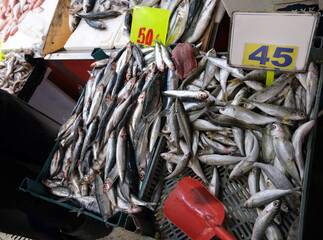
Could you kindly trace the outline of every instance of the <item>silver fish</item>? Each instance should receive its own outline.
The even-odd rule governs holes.
[[[263,125],[274,122],[285,122],[284,120],[280,120],[276,118],[262,115],[241,107],[239,106],[228,106],[219,110],[221,114],[229,116],[237,119],[249,124]]]
[[[292,189],[285,190],[281,189],[269,189],[262,191],[258,192],[254,194],[244,203],[244,207],[248,208],[261,207],[261,206],[271,202],[278,199],[287,194],[295,194],[301,188],[294,188]],[[299,191],[298,194],[301,194]]]
[[[258,240],[262,239],[266,229],[274,218],[278,212],[280,206],[280,202],[279,200],[275,200],[266,206],[261,212],[257,218],[255,223],[254,226],[252,235],[251,240]]]
[[[233,179],[238,177],[249,171],[253,166],[253,163],[257,161],[259,157],[260,149],[258,141],[255,136],[253,136],[254,138],[253,151],[252,149],[251,153],[238,163],[231,172],[229,178],[229,179]]]
[[[119,135],[118,136],[116,148],[116,161],[118,172],[119,177],[122,182],[124,181],[125,167],[126,163],[125,159],[126,155],[125,153],[126,145],[126,130],[124,126],[120,131]]]
[[[294,133],[292,137],[292,144],[294,148],[295,152],[295,161],[299,171],[300,175],[301,181],[303,181],[304,175],[304,169],[303,150],[303,145],[304,139],[311,129],[312,129],[316,122],[316,120],[311,120],[307,122],[298,127]]]
[[[293,178],[293,179],[297,181],[299,185],[301,184],[300,179],[299,173],[296,166],[294,159],[295,159],[295,153],[294,148],[292,144],[288,139],[284,131],[281,126],[277,123],[273,123],[272,125],[272,129],[271,134],[273,137],[273,144],[275,152],[278,158],[284,167]]]
[[[309,66],[309,67],[306,80],[306,114],[309,115],[310,115],[315,98],[318,85],[318,72],[313,62],[311,62]]]

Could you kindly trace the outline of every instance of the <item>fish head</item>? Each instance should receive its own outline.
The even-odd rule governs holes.
[[[309,72],[310,73],[314,73],[312,74],[318,75],[318,71],[314,63],[315,62],[311,62],[309,65],[308,73]]]
[[[146,168],[142,167],[140,171],[140,175],[139,173],[140,177],[140,180],[143,181],[145,176]]]
[[[132,214],[137,213],[143,212],[142,211],[142,207],[137,206],[133,205],[128,209],[129,214],[130,213],[134,213]]]
[[[125,138],[127,135],[126,128],[124,127],[122,127],[120,131],[119,136],[121,138]]]
[[[115,71],[116,69],[116,62],[112,62],[111,65],[110,71]]]
[[[170,160],[171,157],[169,153],[167,152],[163,153],[160,154],[160,155],[163,159],[168,160]]]
[[[206,92],[200,91],[199,91],[197,95],[197,98],[200,99],[204,99],[208,98],[208,94]]]
[[[276,209],[278,209],[280,206],[281,201],[279,200],[275,200],[273,203],[273,207]]]
[[[100,85],[97,90],[99,92],[103,92],[104,86],[105,85],[101,84]]]
[[[106,98],[106,103],[109,104],[112,102],[112,99],[109,93],[108,95],[107,93]]]
[[[296,113],[298,117],[299,120],[305,119],[309,116],[305,115],[307,114],[301,111],[297,111]]]
[[[276,123],[278,122],[274,123],[273,123],[271,127],[271,135],[274,137],[283,137],[285,135],[285,131],[284,130],[280,124],[281,123]]]

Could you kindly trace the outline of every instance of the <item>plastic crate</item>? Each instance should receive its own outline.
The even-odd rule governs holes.
[[[51,161],[58,147],[58,142],[56,142],[41,171],[35,180],[27,178],[23,179],[19,189],[32,195],[42,199],[69,209],[74,210],[80,208],[74,204],[70,201],[62,202],[58,201],[60,198],[50,193],[49,189],[42,184],[41,180],[48,178]],[[155,163],[153,158],[151,158],[147,167],[147,172],[140,188],[139,194],[139,198],[144,200],[143,195],[147,196],[151,195],[151,189],[148,188],[153,186],[152,185],[150,180],[156,171],[157,168],[162,166]],[[107,219],[107,224],[113,227],[124,227],[125,225],[128,214],[121,211],[117,211]],[[104,222],[101,216],[95,214],[88,211],[82,211],[82,215],[83,214]],[[153,150],[152,156],[155,156],[158,149],[160,150],[159,139]],[[165,121],[165,118],[162,122],[162,126]]]
[[[247,189],[248,183],[248,178],[246,174],[232,181],[229,178],[230,171],[226,168],[222,167],[218,167],[221,183],[221,190],[219,200],[223,203],[226,213],[223,223],[223,227],[235,237],[238,239],[251,239],[253,227],[253,225],[258,215],[255,209],[248,209],[243,207],[244,202],[251,196]],[[155,212],[155,220],[156,228],[160,230],[161,239],[181,239],[179,240],[190,239],[185,234],[165,217],[163,213],[163,207],[166,200],[179,181],[184,177],[192,177],[202,182],[200,178],[190,169],[186,168],[180,175],[172,179],[165,180],[161,197]],[[307,207],[307,201],[309,193],[309,175],[311,171],[314,152],[313,148],[315,141],[317,124],[315,124],[308,136],[306,147],[306,152],[305,171],[302,197],[301,201],[299,233],[299,239],[303,239],[304,220]],[[159,177],[166,174],[165,161],[159,156],[165,148],[166,140],[161,138],[158,144],[158,148],[151,162],[152,164],[148,179],[149,185],[145,187],[145,191],[142,196],[144,200],[148,200],[153,190],[157,184]],[[286,239],[286,237],[290,227],[297,216],[294,212],[290,211],[282,216],[282,221],[280,228]],[[316,96],[313,119],[317,119],[320,102],[323,80],[323,74],[320,74],[319,82]],[[208,166],[201,164],[206,177],[209,182],[212,178],[213,166]],[[323,64],[321,64],[318,72],[323,73]]]

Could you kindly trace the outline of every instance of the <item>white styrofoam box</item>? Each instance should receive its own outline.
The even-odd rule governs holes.
[[[39,86],[36,89],[33,95],[29,101],[28,104],[35,108],[39,111],[43,113],[56,121],[62,125],[69,117],[76,103],[75,101],[55,85],[54,83],[47,79],[48,76],[51,70],[47,68],[47,71],[43,80]]]
[[[29,11],[21,23],[19,23],[17,32],[14,36],[10,36],[6,42],[2,43],[2,49],[4,50],[21,49],[19,48],[28,49],[33,49],[37,45],[42,48],[44,38],[47,34],[53,15],[54,15],[58,0],[46,0],[41,6],[45,11],[38,13],[32,12],[34,11]]]

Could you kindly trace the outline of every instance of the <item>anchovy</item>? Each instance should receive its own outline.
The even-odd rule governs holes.
[[[155,45],[155,60],[157,67],[159,70],[159,71],[163,72],[165,69],[164,63],[162,55],[162,51],[159,43],[156,40]]]
[[[260,169],[258,168],[254,168],[249,172],[248,179],[248,185],[249,191],[251,195],[251,196],[258,192],[259,190],[260,171]]]
[[[189,1],[187,0],[183,0],[178,6],[170,20],[170,27],[168,31],[166,43],[166,46],[170,46],[169,45],[178,41],[184,32],[186,24],[188,19],[189,9]]]
[[[288,172],[299,185],[301,185],[301,183],[299,173],[297,167],[295,163],[295,152],[294,148],[292,144],[286,136],[286,135],[283,129],[278,123],[274,123],[273,125],[272,123],[272,128],[271,133],[273,137],[273,144],[275,152],[279,160]]]
[[[209,95],[205,92],[201,91],[196,91],[178,90],[166,90],[168,91],[163,91],[162,94],[166,96],[173,97],[182,97],[189,98],[198,99],[202,100],[207,98],[208,96]]]
[[[302,120],[308,117],[306,115],[304,112],[285,107],[272,104],[258,102],[250,100],[247,100],[247,104],[248,103],[255,106],[264,112],[272,116],[274,116],[286,119],[287,120]]]
[[[264,162],[266,163],[270,163],[274,161],[275,155],[272,138],[271,131],[272,124],[269,124],[267,125],[266,126],[265,131],[263,135],[262,142],[262,157]]]
[[[116,162],[118,170],[118,174],[122,182],[124,181],[125,167],[125,161],[126,153],[125,155],[126,143],[126,130],[124,126],[120,131],[119,135],[118,136],[116,148]]]
[[[95,116],[98,111],[99,107],[100,106],[103,94],[103,85],[100,85],[97,90],[97,91],[94,96],[89,112],[89,114],[85,122],[86,125],[89,125],[94,118]]]
[[[106,194],[104,194],[103,186],[103,182],[100,176],[97,174],[95,178],[95,194],[98,204],[100,211],[100,213],[104,221],[105,222],[106,222],[108,217],[111,215],[110,202]]]
[[[253,164],[253,166],[261,168],[266,174],[275,186],[276,188],[281,189],[290,189],[294,188],[293,184],[290,181],[282,172],[273,166],[266,164],[256,162],[256,163]],[[295,209],[299,208],[300,202],[300,201],[297,197],[293,196],[289,195],[291,196],[286,196],[283,198],[287,201],[288,205],[291,209]]]
[[[274,218],[278,212],[280,206],[280,202],[279,200],[275,200],[266,206],[260,213],[255,222],[251,239],[254,240],[262,239],[262,237],[264,234],[266,229]]]
[[[175,114],[177,114],[177,118],[180,129],[184,136],[184,138],[190,150],[192,145],[191,127],[189,119],[185,111],[183,104],[179,99],[178,97],[175,101]]]
[[[294,133],[291,139],[292,139],[292,144],[294,148],[295,152],[295,161],[300,174],[301,181],[303,181],[304,175],[304,166],[303,153],[302,148],[303,150],[303,145],[304,139],[311,129],[312,129],[316,122],[316,120],[311,120],[307,122],[298,127]]]
[[[296,193],[301,194],[299,191],[300,188],[292,188],[294,189],[289,189],[285,190],[281,189],[269,189],[265,190],[255,193],[244,203],[244,207],[249,208],[260,207],[264,205],[280,198],[287,194],[294,194]]]
[[[203,6],[202,13],[196,25],[196,27],[194,31],[185,41],[192,43],[196,42],[202,35],[208,25],[209,22],[212,16],[213,10],[215,7],[217,3],[217,1],[211,0],[206,0]]]
[[[282,120],[272,117],[262,115],[241,107],[239,106],[228,106],[220,110],[220,113],[237,119],[242,121],[248,124],[264,125],[269,123],[278,122],[284,122],[286,121]]]
[[[161,49],[161,53],[163,61],[167,66],[167,67],[173,71],[175,71],[176,70],[175,65],[171,58],[170,54],[165,46],[161,43],[159,45]]]
[[[108,150],[105,161],[104,174],[104,180],[108,178],[108,175],[109,173],[112,169],[115,163],[116,159],[116,142],[117,144],[116,133],[114,129],[111,133],[107,142],[107,150]]]
[[[230,67],[227,63],[227,59],[220,58],[209,56],[208,55],[207,59],[212,62],[215,66],[219,67],[219,68],[227,70],[232,75],[235,77],[240,79],[244,77],[244,75],[238,69]]]
[[[274,81],[274,83],[267,87],[262,90],[258,91],[249,97],[248,99],[254,101],[260,102],[264,102],[274,97],[288,84],[290,84],[295,75],[296,74],[282,74],[279,78]],[[247,107],[250,108],[254,108],[251,106]]]
[[[231,172],[229,178],[229,179],[233,179],[238,177],[249,171],[253,166],[253,163],[257,161],[259,157],[260,149],[258,141],[254,135],[253,134],[253,139],[254,145],[253,143],[253,148],[249,155],[247,156],[237,164]]]
[[[313,62],[311,62],[309,66],[309,67],[306,79],[306,114],[309,115],[310,115],[315,98],[318,85],[318,72]]]
[[[220,187],[220,177],[216,167],[216,165],[213,169],[213,173],[212,178],[208,186],[208,189],[212,195],[218,198],[219,197]]]

